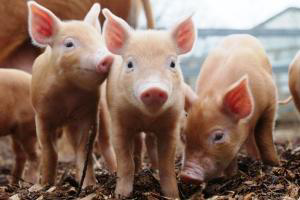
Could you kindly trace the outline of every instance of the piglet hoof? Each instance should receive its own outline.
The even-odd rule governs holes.
[[[25,181],[30,183],[34,184],[38,182],[38,174],[35,172],[30,171],[30,172],[25,173],[24,178]]]
[[[31,162],[27,170],[25,171],[24,176],[24,180],[28,182],[33,184],[37,183],[39,178],[39,174],[37,168],[38,170],[39,163],[37,162]]]
[[[166,199],[179,200],[180,199],[178,194],[177,190],[175,191],[173,191],[163,192],[164,196],[165,194]]]
[[[276,156],[275,158],[265,160],[262,162],[266,165],[273,166],[280,166],[280,162]]]
[[[112,173],[115,173],[117,171],[117,167],[115,162],[109,162],[111,163],[106,162],[107,169]]]
[[[130,196],[130,195],[132,191],[132,186],[130,186],[128,185],[130,184],[126,185],[123,187],[119,187],[117,184],[117,187],[115,191],[115,197],[118,199],[123,199]]]
[[[270,160],[262,162],[264,163],[263,170],[268,172],[273,170],[273,167],[277,167],[280,166],[280,161],[276,159],[272,160]]]
[[[86,178],[84,181],[83,188],[88,187],[86,186],[96,185],[96,179],[94,178]]]

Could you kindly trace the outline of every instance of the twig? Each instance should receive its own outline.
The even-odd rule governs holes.
[[[82,187],[86,174],[87,167],[89,160],[89,156],[92,150],[93,142],[95,138],[96,134],[95,127],[94,123],[89,130],[88,141],[86,145],[86,158],[84,163],[84,167],[83,169],[81,178],[80,183],[78,190],[77,196],[78,198],[81,192],[82,188]]]

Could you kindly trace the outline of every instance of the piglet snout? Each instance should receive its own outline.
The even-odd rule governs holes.
[[[200,168],[192,164],[192,166],[184,166],[184,167],[180,174],[180,178],[183,182],[188,183],[196,184],[200,184],[204,182],[204,176],[202,168]]]
[[[100,61],[96,68],[98,72],[103,73],[104,73],[108,72],[113,63],[114,59],[115,58],[111,55],[110,55],[103,57]]]
[[[160,106],[164,104],[167,100],[168,99],[168,95],[167,92],[159,88],[150,88],[143,92],[140,97],[143,103],[148,106],[148,105],[151,106],[151,105]]]

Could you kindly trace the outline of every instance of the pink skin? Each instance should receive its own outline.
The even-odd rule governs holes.
[[[46,47],[46,50],[35,60],[32,73],[31,94],[31,98],[35,113],[35,118],[38,138],[41,145],[42,155],[41,165],[42,177],[41,184],[55,184],[57,161],[57,152],[55,146],[56,131],[62,128],[70,142],[76,155],[76,177],[78,181],[81,176],[83,165],[86,159],[86,152],[85,148],[88,138],[89,131],[95,136],[98,127],[97,110],[99,102],[99,87],[106,78],[111,67],[114,61],[114,57],[108,52],[103,42],[100,25],[98,18],[100,11],[100,6],[95,3],[85,17],[83,21],[76,20],[64,22],[57,18],[52,12],[33,1],[28,1],[29,15],[29,32],[34,44],[40,47]],[[90,152],[87,172],[83,186],[91,185],[96,183],[93,168],[92,155]],[[109,137],[104,137],[100,144],[105,144],[102,149],[104,159],[109,163],[113,163],[114,158],[110,152],[111,146],[109,141]]]
[[[183,171],[180,175],[182,181],[195,184],[201,184],[204,180],[203,168],[199,167],[199,165],[194,162],[189,162],[185,164],[185,171]]]
[[[233,35],[225,38],[217,48],[213,51],[208,56],[203,65],[196,84],[196,95],[191,93],[186,100],[190,101],[185,133],[186,137],[186,145],[184,155],[183,169],[180,175],[183,181],[195,183],[200,183],[223,175],[229,177],[235,174],[237,170],[237,154],[242,147],[246,146],[247,150],[254,159],[261,159],[265,164],[275,166],[279,164],[276,151],[273,142],[273,132],[275,115],[277,107],[277,99],[276,86],[272,79],[272,71],[271,66],[260,42],[254,37],[247,35]]]
[[[38,182],[38,176],[37,169],[39,165],[39,160],[36,147],[37,139],[36,135],[35,122],[34,120],[35,114],[30,101],[30,89],[31,75],[20,70],[12,69],[0,69],[0,92],[0,99],[1,103],[0,108],[1,112],[0,119],[0,137],[9,135],[12,139],[12,145],[15,156],[15,163],[12,170],[12,183],[17,185],[21,178],[34,184]],[[25,173],[24,172],[26,161],[29,165]]]
[[[137,171],[140,165],[138,152],[142,149],[142,142],[141,131],[146,133],[146,145],[153,167],[158,168],[160,176],[160,182],[164,195],[173,198],[178,198],[178,191],[174,168],[176,144],[180,129],[180,122],[184,106],[184,85],[181,70],[179,66],[178,56],[188,52],[192,49],[195,39],[195,30],[193,22],[190,17],[183,20],[169,31],[158,31],[154,30],[142,31],[135,31],[130,28],[126,22],[109,12],[109,10],[103,9],[103,13],[106,18],[103,32],[108,50],[113,53],[121,56],[122,60],[116,55],[116,64],[112,66],[107,82],[107,101],[110,112],[112,125],[112,142],[115,150],[117,162],[117,176],[118,176],[115,194],[119,197],[129,196],[132,192],[133,186],[134,172]],[[155,148],[155,152],[150,148]]]
[[[100,73],[107,73],[112,65],[114,60],[113,56],[109,55],[109,56],[104,57],[96,67],[97,72]]]
[[[166,92],[158,88],[153,87],[148,89],[141,94],[140,97],[144,104],[148,106],[153,106],[157,105],[159,106],[164,104],[167,100],[168,96]]]

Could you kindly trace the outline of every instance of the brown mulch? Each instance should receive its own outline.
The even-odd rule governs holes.
[[[254,199],[298,199],[300,195],[300,149],[291,150],[285,145],[276,145],[280,156],[281,162],[281,167],[269,167],[263,166],[260,162],[252,160],[246,156],[241,154],[239,157],[239,173],[230,179],[218,179],[211,181],[205,185],[195,185],[183,184],[178,179],[178,185],[182,199],[243,199],[247,200]],[[59,163],[58,172],[57,185],[53,187],[34,188],[30,183],[23,182],[18,186],[8,184],[8,178],[11,171],[11,164],[0,167],[0,199],[7,199],[12,196],[16,199],[77,199],[77,192],[78,184],[74,178],[74,165],[71,163]],[[161,193],[157,174],[146,168],[140,172],[135,176],[134,191],[130,199],[145,199],[149,200],[160,199],[168,199],[163,197]],[[113,193],[116,182],[116,175],[110,173],[104,169],[96,169],[97,185],[83,189],[78,199],[86,197],[86,199],[113,199]],[[180,168],[179,157],[176,166],[177,173]]]

